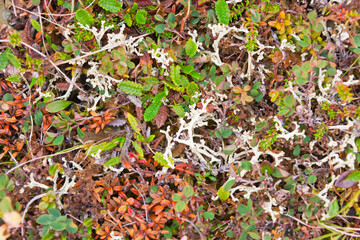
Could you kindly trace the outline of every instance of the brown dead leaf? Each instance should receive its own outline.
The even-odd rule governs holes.
[[[160,108],[158,113],[154,119],[156,124],[158,128],[162,127],[165,123],[169,115],[168,114],[169,111],[168,108],[164,105],[163,104]]]

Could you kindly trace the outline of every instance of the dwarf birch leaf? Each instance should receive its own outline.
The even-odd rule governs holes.
[[[104,9],[110,12],[115,13],[119,12],[121,8],[121,6],[122,6],[120,2],[116,0],[100,0],[99,3],[100,6]]]
[[[230,10],[228,4],[225,0],[218,0],[215,4],[215,9],[218,21],[219,21],[219,23],[227,25],[229,24],[230,16]]]
[[[191,58],[196,54],[197,50],[197,44],[190,38],[187,42],[185,46],[185,51],[187,55]]]

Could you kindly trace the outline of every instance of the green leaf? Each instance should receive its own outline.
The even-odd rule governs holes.
[[[356,35],[353,40],[354,40],[355,45],[358,47],[360,47],[360,35]]]
[[[178,201],[175,205],[175,211],[180,212],[182,212],[186,207],[186,202],[184,201]]]
[[[249,161],[245,160],[241,162],[241,168],[245,170],[252,170],[252,163]]]
[[[73,223],[71,219],[68,219],[64,222],[67,224],[66,227],[66,231],[74,234],[77,232],[78,228],[75,223]]]
[[[151,185],[150,188],[151,193],[157,193],[158,189],[158,186],[156,185]]]
[[[350,188],[356,184],[360,181],[360,172],[359,170],[355,170],[353,171],[347,171],[341,174],[340,176],[335,183],[336,188],[337,187],[344,188]]]
[[[230,192],[229,191],[225,191],[225,190],[224,186],[221,186],[218,191],[218,195],[220,200],[222,201],[226,201],[229,197],[230,196]]]
[[[238,212],[242,215],[247,215],[245,214],[249,213],[249,211],[248,207],[243,204],[240,204],[238,207]]]
[[[289,107],[293,107],[296,103],[296,101],[294,97],[292,96],[294,95],[288,95],[284,98],[284,102],[285,106]]]
[[[55,217],[53,215],[45,214],[40,216],[36,219],[36,221],[37,223],[43,225],[49,225],[55,221]]]
[[[46,111],[48,111],[50,113],[55,113],[65,109],[66,108],[73,103],[71,102],[73,101],[62,100],[58,100],[50,103],[45,107]]]
[[[144,115],[144,119],[147,123],[148,122],[154,119],[157,114],[158,113],[162,103],[162,98],[166,96],[166,95],[165,91],[158,94],[154,97],[153,101],[147,109],[145,110]]]
[[[53,145],[61,145],[64,139],[64,135],[60,135],[56,137],[53,142]]]
[[[110,159],[102,165],[104,165],[104,166],[108,167],[116,165],[120,163],[121,162],[121,158],[119,157],[114,157]]]
[[[40,31],[41,31],[41,27],[40,23],[36,20],[35,19],[31,19],[31,23],[35,30]]]
[[[156,33],[160,34],[164,32],[165,30],[166,25],[164,24],[157,24],[155,27],[155,29]]]
[[[83,9],[78,9],[75,14],[76,18],[82,25],[86,26],[90,26],[94,24],[94,19],[89,13],[89,12]]]
[[[181,118],[183,118],[185,116],[185,112],[183,108],[180,104],[174,104],[172,108],[175,113]]]
[[[194,57],[197,51],[197,44],[190,38],[185,45],[185,51],[187,55],[191,58]]]
[[[138,154],[141,159],[145,158],[144,157],[143,149],[142,148],[137,142],[133,141],[132,144]]]
[[[337,216],[337,215],[339,211],[339,205],[337,199],[335,199],[331,204],[329,208],[329,217],[332,218],[336,216]]]
[[[121,9],[122,4],[119,1],[115,0],[100,0],[99,3],[100,6],[104,9],[110,12],[115,13],[119,12]]]
[[[138,24],[146,24],[146,20],[147,12],[144,10],[139,10],[135,16],[135,19]]]
[[[176,193],[172,196],[172,200],[177,202],[178,201],[182,200],[181,199],[181,195],[177,193]]]
[[[56,218],[60,217],[61,215],[61,213],[58,209],[54,208],[49,208],[48,210],[49,214],[50,214]]]
[[[199,92],[199,87],[195,82],[191,82],[191,84],[190,82],[187,88],[187,92],[190,97],[192,97]]]
[[[299,156],[301,149],[300,150],[300,145],[299,144],[297,145],[296,146],[293,151],[293,155],[296,157]]]
[[[49,225],[53,228],[51,229],[54,229],[56,231],[61,231],[65,229],[66,229],[66,224],[63,222],[54,222]]]
[[[224,189],[226,192],[230,191],[231,187],[235,184],[235,179],[231,179],[227,181],[224,185]]]
[[[261,238],[259,234],[255,232],[247,232],[250,237],[255,240],[257,240]]]
[[[183,194],[184,194],[186,198],[188,198],[192,196],[194,192],[193,191],[193,187],[189,185],[186,185],[183,190]]]
[[[180,70],[180,66],[178,66],[172,65],[170,68],[170,73],[171,79],[175,85],[180,86],[181,86],[181,79]]]
[[[230,16],[230,10],[228,5],[226,1],[224,0],[218,0],[215,4],[215,9],[217,17],[219,23],[227,25],[229,24]]]
[[[250,11],[253,13],[251,17],[251,20],[254,22],[260,22],[261,18],[259,12],[255,10]]]
[[[16,74],[12,75],[11,75],[5,79],[8,81],[11,82],[21,82],[20,75]]]
[[[7,185],[9,180],[7,175],[3,174],[1,174],[0,177],[0,190],[6,189],[5,188]]]
[[[316,182],[317,180],[317,176],[315,175],[310,175],[307,180],[308,183],[311,184]]]
[[[40,126],[42,124],[43,118],[43,113],[41,111],[37,110],[36,109],[34,116],[34,121],[36,125]]]
[[[231,238],[234,238],[235,236],[234,232],[232,230],[228,230],[226,233],[227,236]]]
[[[214,215],[215,216],[213,212],[204,212],[203,215],[204,218],[210,220],[210,221],[214,219]]]
[[[2,70],[6,68],[9,62],[5,52],[4,52],[0,54],[0,70]]]
[[[140,128],[136,119],[133,115],[128,112],[126,112],[126,114],[128,121],[130,124],[130,125],[134,131],[135,133],[140,134]]]
[[[78,136],[81,138],[83,138],[85,135],[83,131],[82,133],[82,129],[81,131],[80,127],[77,127],[77,130],[76,128]]]
[[[168,159],[164,159],[166,158],[164,157],[163,153],[159,152],[155,152],[155,155],[153,156],[154,160],[160,164],[160,165],[164,167],[172,168],[175,166],[173,165],[173,161],[169,156]]]
[[[317,17],[317,13],[314,11],[309,13],[308,14],[307,16],[310,21],[315,21]]]

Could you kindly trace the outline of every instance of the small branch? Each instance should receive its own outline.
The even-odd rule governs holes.
[[[145,212],[146,222],[148,223],[150,222],[148,216],[147,206],[146,203],[145,198],[138,188],[137,188],[135,184],[132,185],[137,189],[137,190],[143,199],[144,203]]]
[[[184,33],[183,32],[183,30],[185,23],[190,15],[190,12],[191,0],[188,0],[188,6],[187,13],[184,19],[182,20],[180,30],[180,34]]]
[[[178,218],[185,221],[192,225],[198,233],[200,235],[201,239],[205,239],[201,232],[196,225],[192,222],[184,218]]]

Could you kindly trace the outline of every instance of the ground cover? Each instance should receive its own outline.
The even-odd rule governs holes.
[[[68,0],[38,1],[5,0],[1,3],[0,44],[0,239],[267,239],[359,239],[360,121],[360,28],[359,1],[330,1],[216,0],[167,0],[163,1],[141,0]]]

